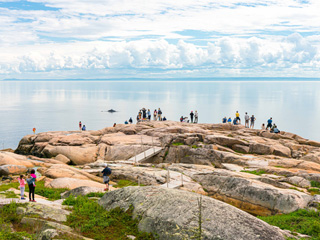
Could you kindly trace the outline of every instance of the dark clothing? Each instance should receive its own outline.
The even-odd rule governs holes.
[[[35,186],[32,184],[29,185],[28,183],[29,191],[29,200],[34,200]],[[31,197],[32,195],[32,199]]]
[[[146,110],[142,110],[142,114],[144,119],[146,118]]]
[[[130,125],[131,124],[132,124],[133,121],[131,117],[129,120]]]
[[[227,118],[223,118],[223,123],[226,123],[227,122]]]
[[[193,119],[194,113],[192,111],[190,114],[191,123],[193,123]]]
[[[105,176],[109,176],[111,173],[111,169],[108,167],[107,167],[102,171],[104,177]]]

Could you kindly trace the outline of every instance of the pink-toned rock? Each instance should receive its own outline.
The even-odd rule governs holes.
[[[0,166],[0,176],[14,175],[23,174],[21,173],[26,173],[27,169],[25,166],[17,165],[4,165]]]
[[[70,159],[65,156],[61,154],[59,154],[54,158],[57,160],[63,163],[67,164],[71,163]]]
[[[34,167],[34,164],[28,160],[27,159],[25,156],[23,156],[9,152],[0,152],[0,166],[3,165],[17,165],[24,166],[30,168]]]
[[[105,188],[105,186],[104,184],[89,180],[84,180],[69,178],[59,178],[55,179],[50,182],[48,182],[47,187],[56,188],[65,188],[72,189],[77,188],[82,186],[95,187],[101,188]],[[102,178],[101,181],[102,183]]]

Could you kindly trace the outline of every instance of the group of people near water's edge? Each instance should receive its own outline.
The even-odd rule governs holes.
[[[275,123],[272,126],[272,117],[270,117],[267,121],[267,128],[263,122],[261,129],[264,130],[270,130],[270,132],[275,133],[280,133],[280,131]],[[241,124],[240,113],[237,111],[236,110],[235,117],[232,121],[231,117],[230,116],[227,120],[227,116],[222,119],[222,123],[227,123],[235,125],[237,125]],[[250,117],[246,111],[244,116],[245,122],[245,127],[248,128],[254,128],[254,124],[256,120],[255,116],[253,115]]]
[[[191,111],[189,115],[190,115],[190,120],[189,122],[188,117],[185,117],[181,116],[180,118],[180,122],[186,122],[190,123],[188,122],[194,123],[198,123],[198,114],[197,109],[195,112]]]
[[[140,109],[136,118],[137,123],[138,122],[145,121],[151,121],[152,117],[152,115],[150,109],[149,109],[144,108]],[[165,121],[168,119],[164,116],[163,118],[162,116],[163,114],[161,109],[159,107],[157,111],[157,109],[154,110],[153,115],[153,120],[156,121]],[[132,124],[133,122],[132,118],[130,116],[129,120],[125,120],[124,124]]]
[[[86,131],[86,126],[81,124],[83,123],[80,121],[79,122],[79,130],[82,131]]]
[[[25,182],[24,175],[20,175],[19,179],[18,177],[19,186],[20,190],[21,200],[25,200],[24,194],[25,190],[25,185],[28,184],[29,192],[29,201],[32,202],[36,202],[34,197],[36,184],[35,185],[36,179],[35,171],[33,168],[30,173],[30,174],[26,180]]]

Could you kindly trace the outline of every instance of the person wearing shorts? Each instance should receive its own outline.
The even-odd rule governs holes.
[[[241,123],[240,114],[238,112],[237,110],[235,116],[236,114],[236,118],[239,122],[240,125]]]
[[[269,117],[271,118],[267,120],[267,125],[266,129],[267,131],[269,127],[271,130],[272,126],[272,117]]]
[[[106,188],[103,190],[108,191],[109,189],[109,180],[110,182],[109,175],[111,174],[111,170],[108,166],[108,164],[105,164],[105,167],[102,172],[103,174],[103,181],[105,185],[106,183]]]

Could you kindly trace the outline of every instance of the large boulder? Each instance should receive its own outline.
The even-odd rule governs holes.
[[[194,179],[200,183],[208,192],[213,197],[232,204],[248,212],[258,215],[267,215],[279,213],[289,213],[308,206],[308,204],[312,199],[311,195],[291,189],[283,189],[272,186],[272,185],[261,182],[255,179],[257,176],[250,174],[251,176],[246,173],[235,173],[227,170],[217,169],[214,172],[194,175]]]
[[[259,143],[253,143],[251,144],[250,144],[249,148],[249,152],[252,153],[267,155],[272,154],[274,150],[275,149],[271,146]]]
[[[24,173],[26,173],[27,169],[27,167],[19,165],[3,165],[1,166],[0,167],[0,176],[16,175]]]
[[[23,156],[9,152],[1,152],[0,150],[0,166],[5,165],[19,165],[24,166],[30,168],[34,166],[25,156]]]
[[[133,206],[133,215],[139,219],[139,230],[147,232],[151,232],[159,237],[159,239],[170,239],[174,240],[187,239],[192,239],[195,235],[198,228],[199,230],[199,217],[200,209],[198,202],[200,199],[200,195],[193,193],[180,190],[170,189],[151,186],[153,187],[128,187],[106,193],[99,201],[99,204],[108,210],[118,207],[122,209],[126,210]],[[230,240],[239,239],[254,240],[258,239],[263,240],[284,240],[284,238],[278,229],[232,206],[211,198],[203,196],[201,201],[202,229],[203,239],[207,240],[212,239],[217,239]]]
[[[94,181],[88,180],[84,180],[69,178],[58,178],[53,180],[46,185],[46,187],[57,188],[63,188],[72,189],[77,188],[83,186],[96,187],[101,188],[105,188],[105,185],[101,183],[98,183]]]

